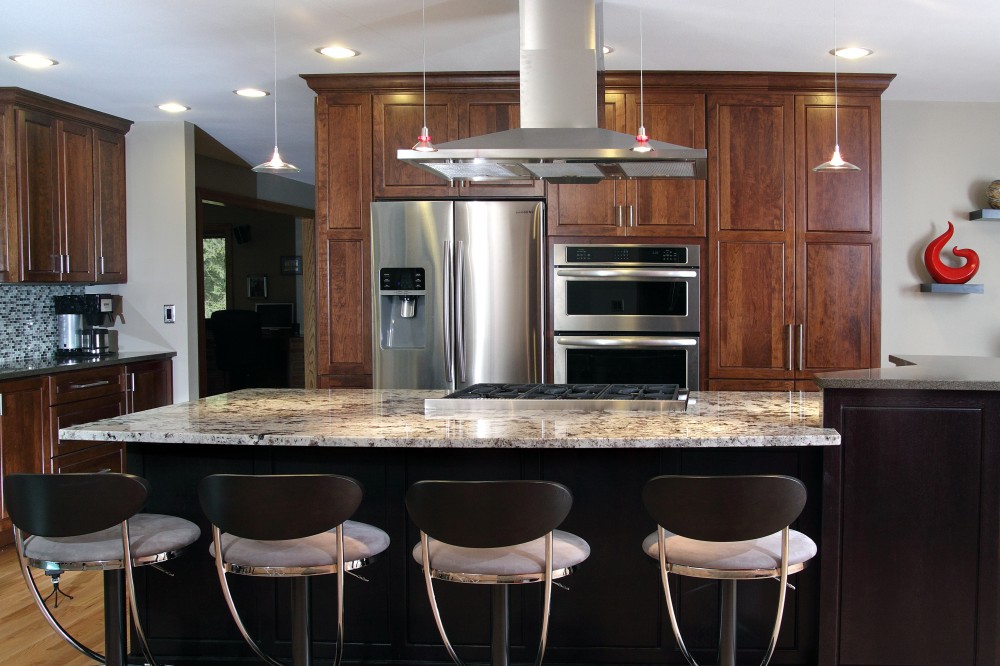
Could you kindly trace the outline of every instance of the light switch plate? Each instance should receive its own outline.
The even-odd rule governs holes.
[[[176,323],[176,312],[175,305],[171,304],[163,305],[163,313],[164,323]]]

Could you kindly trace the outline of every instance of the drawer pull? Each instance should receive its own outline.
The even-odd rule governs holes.
[[[68,388],[71,390],[79,390],[91,388],[108,385],[111,383],[110,380],[102,380],[83,384],[70,384]]]
[[[98,470],[97,474],[98,473],[102,473],[100,474],[107,473],[111,473],[111,468],[103,468],[105,469]]]

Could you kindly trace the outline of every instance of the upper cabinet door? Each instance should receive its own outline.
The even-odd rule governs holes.
[[[17,248],[10,245],[17,240],[16,225],[17,221],[16,198],[16,183],[14,177],[16,170],[16,164],[8,159],[10,147],[8,143],[13,143],[12,111],[10,107],[0,104],[0,283],[12,280],[11,271],[17,268]]]
[[[59,194],[59,219],[62,251],[64,258],[62,280],[73,282],[95,282],[95,238],[94,155],[93,130],[83,124],[66,121],[58,121]]]
[[[125,283],[127,278],[126,243],[125,168],[125,137],[120,134],[97,129],[94,142],[95,180],[94,192],[95,196],[96,220],[95,226],[97,251],[96,266],[96,281],[103,283]]]
[[[369,206],[372,196],[372,102],[369,94],[349,93],[332,95],[321,94],[316,107],[316,182],[317,248],[324,243],[329,233],[346,234],[354,238],[365,233],[369,225]]]
[[[519,95],[515,93],[496,93],[498,94],[476,96],[471,99],[465,99],[471,95],[464,95],[459,112],[459,132],[460,138],[476,137],[497,132],[520,128],[520,116]],[[483,182],[461,181],[460,186],[462,196],[487,198],[500,197],[535,197],[540,198],[545,196],[545,182],[540,180],[530,181],[495,181]]]
[[[628,236],[685,236],[704,237],[706,232],[705,209],[706,184],[704,180],[640,180],[626,182],[630,190],[629,203],[633,206],[631,226],[627,231]],[[693,148],[705,148],[705,96],[701,94],[647,93],[642,97],[632,94],[628,95],[626,104],[627,132],[636,134],[641,120],[650,139]]]
[[[16,110],[16,120],[18,212],[21,237],[21,280],[33,282],[59,281],[64,263],[60,240],[57,141],[57,120],[50,116],[32,111]]]
[[[458,186],[433,174],[398,160],[396,154],[399,149],[409,149],[415,144],[424,122],[424,100],[421,94],[380,94],[374,96],[373,113],[373,187],[374,197],[403,198],[453,197],[459,194]],[[428,94],[426,101],[426,125],[432,134],[432,143],[444,143],[458,138],[458,103],[451,94]]]

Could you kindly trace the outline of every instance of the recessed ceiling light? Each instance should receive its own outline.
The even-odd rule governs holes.
[[[602,48],[602,53],[606,55],[614,52],[614,48],[607,45],[603,45]]]
[[[8,56],[11,60],[25,66],[32,68],[43,68],[57,65],[58,61],[52,59],[47,57],[36,54],[20,54]]]
[[[239,96],[255,98],[265,97],[271,94],[266,91],[260,89],[250,88],[242,88],[240,89],[232,91]]]
[[[355,57],[359,55],[359,51],[345,47],[339,46],[328,46],[326,47],[317,48],[316,51],[321,54],[336,59],[342,59]]]
[[[158,105],[157,108],[163,111],[171,113],[179,113],[190,110],[190,107],[174,102],[170,102]]]
[[[848,59],[856,59],[868,56],[873,54],[873,50],[860,47],[846,47],[842,48],[832,49],[828,52],[833,55]]]

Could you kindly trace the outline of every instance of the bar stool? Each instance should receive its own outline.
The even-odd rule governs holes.
[[[659,527],[643,541],[643,549],[651,557],[659,561],[662,584],[671,625],[681,652],[691,666],[698,666],[685,645],[676,620],[667,577],[669,573],[695,577],[721,579],[722,591],[719,656],[719,666],[735,666],[736,600],[736,581],[742,579],[779,578],[780,586],[776,620],[761,666],[768,664],[774,651],[781,626],[788,575],[800,572],[817,552],[816,544],[807,536],[789,527],[802,511],[806,501],[806,489],[800,480],[786,476],[661,476],[649,480],[643,490],[643,503]]]
[[[4,501],[14,527],[15,546],[23,578],[49,625],[74,648],[97,662],[118,666],[127,664],[126,589],[135,631],[146,659],[155,666],[137,610],[133,567],[164,562],[177,556],[200,536],[200,529],[192,522],[169,515],[138,513],[148,497],[149,485],[145,479],[133,475],[113,473],[88,473],[84,474],[12,474],[4,477]],[[105,656],[89,648],[71,636],[60,624],[46,606],[30,572],[31,567],[43,570],[99,570],[104,572]]]
[[[590,555],[590,546],[579,536],[555,529],[567,516],[572,505],[572,494],[564,485],[547,481],[419,481],[409,488],[405,502],[411,518],[420,531],[420,542],[412,551],[413,557],[422,567],[432,613],[446,650],[454,663],[463,666],[447,636],[433,590],[433,579],[464,583],[492,584],[492,610],[491,663],[495,666],[505,666],[509,663],[508,630],[508,585],[544,582],[544,600],[541,636],[535,664],[541,665],[546,646],[553,580],[568,575]]]
[[[293,663],[300,666],[312,663],[311,646],[310,579],[314,575],[337,574],[337,643],[334,665],[341,664],[344,643],[344,573],[365,566],[389,547],[389,536],[378,527],[349,520],[361,503],[363,491],[359,482],[349,477],[330,475],[276,475],[264,476],[220,474],[204,477],[197,488],[202,508],[213,527],[213,542],[210,547],[226,603],[241,635],[259,658],[272,666],[281,666],[281,662],[267,655],[249,635],[235,606],[226,578],[226,573],[255,576],[292,578],[292,597]]]

